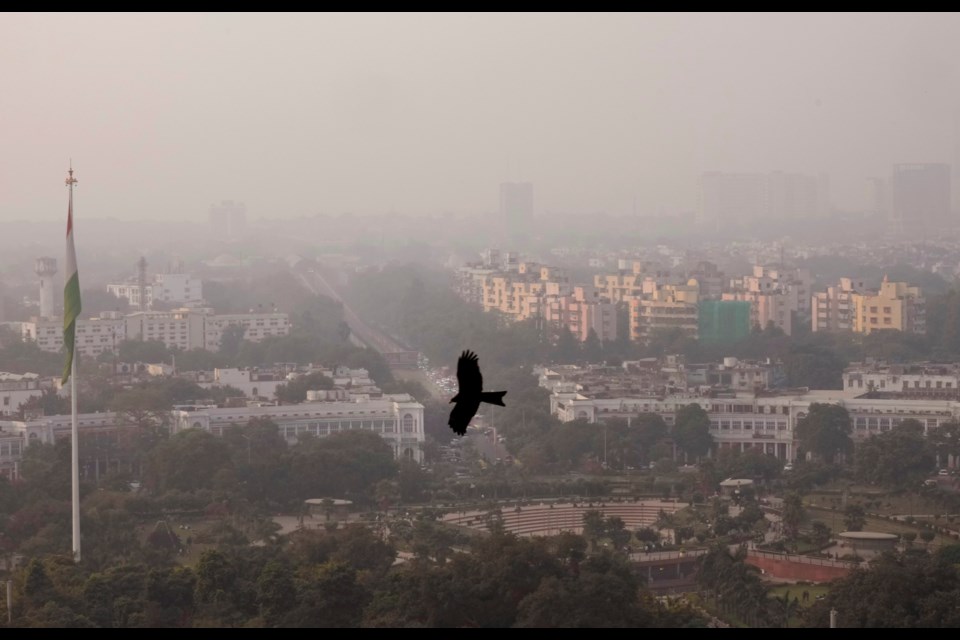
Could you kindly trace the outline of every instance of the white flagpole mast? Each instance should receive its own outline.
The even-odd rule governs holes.
[[[72,447],[72,549],[75,562],[79,563],[81,559],[80,534],[80,516],[78,434],[77,391],[77,374],[76,347],[74,342],[71,366],[71,401],[72,423],[71,431]],[[69,187],[70,209],[72,213],[73,189],[77,181],[73,176],[72,163],[65,183]]]
[[[72,438],[72,523],[73,553],[75,562],[80,562],[81,557],[80,536],[79,462],[78,457],[78,429],[77,406],[76,359],[71,363],[71,384]]]

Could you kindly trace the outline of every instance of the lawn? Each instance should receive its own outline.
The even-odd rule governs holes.
[[[869,531],[898,534],[909,532],[919,533],[922,529],[904,522],[867,516],[863,530]],[[834,533],[841,532],[845,530],[843,513],[812,506],[806,506],[805,510],[811,520],[820,520],[832,529]],[[957,541],[947,536],[937,534],[931,544],[935,547],[957,544]],[[922,544],[919,540],[914,543],[914,547]]]
[[[824,595],[830,592],[830,586],[822,584],[807,585],[795,584],[789,584],[785,585],[778,585],[770,588],[768,592],[768,597],[781,597],[786,593],[790,592],[790,597],[796,597],[801,600],[800,604],[803,608],[810,606],[814,603],[817,596]],[[809,600],[805,602],[802,599],[802,593],[805,591],[809,593]]]
[[[790,585],[780,585],[772,587],[768,590],[768,598],[782,597],[789,592],[790,599],[797,598],[801,609],[804,609],[814,604],[818,596],[825,595],[830,591],[829,585],[817,584],[813,585],[794,584]],[[800,626],[802,619],[798,616],[794,615],[789,618],[787,626],[793,628]],[[809,594],[809,598],[804,602],[802,595],[805,591]]]
[[[886,515],[910,515],[919,516],[939,514],[943,516],[949,515],[949,502],[935,492],[913,493],[896,493],[879,491],[875,488],[871,491],[864,487],[855,486],[850,488],[847,504],[861,504],[868,512]],[[833,493],[826,493],[814,491],[807,495],[805,501],[818,506],[833,508],[839,508],[842,502],[841,495]]]

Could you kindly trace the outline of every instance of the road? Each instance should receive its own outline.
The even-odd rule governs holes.
[[[491,430],[490,435],[474,430],[468,431],[471,442],[480,456],[489,462],[494,463],[498,458],[502,460],[509,454],[505,446],[495,440],[496,434],[496,430]]]
[[[410,350],[385,333],[371,326],[357,314],[322,274],[310,268],[296,268],[291,271],[305,288],[315,295],[324,295],[339,302],[343,309],[343,318],[350,328],[350,339],[353,344],[362,347],[371,347],[383,354],[397,379],[411,379],[420,382],[435,397],[442,400],[448,400],[452,394],[442,389],[428,376],[427,372],[416,367],[420,357],[419,353]],[[503,456],[494,455],[492,459]]]
[[[428,376],[426,371],[419,369],[415,370],[399,370],[394,372],[394,377],[399,380],[410,380],[420,383],[435,398],[446,401],[450,399],[454,394],[453,392],[447,392],[439,386]]]
[[[295,269],[294,274],[302,282],[305,287],[316,295],[324,295],[340,302],[343,308],[344,320],[351,329],[351,341],[359,346],[370,346],[382,354],[406,352],[410,351],[382,332],[373,328],[360,318],[322,274],[314,270],[303,271]]]

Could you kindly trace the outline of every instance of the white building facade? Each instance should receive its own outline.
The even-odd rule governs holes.
[[[268,337],[288,335],[290,330],[289,316],[282,312],[215,315],[207,308],[181,308],[171,311],[155,311],[138,312],[122,316],[114,312],[102,314],[100,318],[77,319],[76,346],[79,355],[95,357],[104,352],[115,352],[123,340],[160,340],[169,348],[185,350],[198,348],[213,351],[219,350],[224,329],[233,324],[245,329],[243,339],[256,343]],[[63,331],[62,320],[36,320],[19,323],[22,340],[34,341],[42,351],[59,352],[63,346]]]
[[[14,374],[0,371],[0,416],[12,416],[18,413],[21,405],[33,398],[39,398],[47,388],[58,389],[58,384],[51,379],[43,379],[36,373]]]
[[[261,313],[212,315],[206,317],[203,336],[204,348],[210,351],[218,351],[224,331],[230,326],[238,326],[244,329],[244,339],[253,342],[259,342],[266,338],[288,335],[290,330],[289,316],[285,313],[269,312]]]
[[[144,286],[145,306],[149,309],[157,299],[163,302],[189,306],[197,306],[203,304],[202,281],[191,274],[177,273],[161,273],[153,275],[153,281]],[[139,283],[135,281],[127,281],[122,283],[112,283],[107,285],[107,291],[116,297],[125,299],[134,307],[140,308],[140,290]]]
[[[425,438],[423,419],[424,406],[403,393],[353,402],[310,402],[294,405],[265,406],[234,408],[198,408],[193,411],[179,410],[174,412],[173,432],[191,428],[203,429],[219,436],[232,425],[243,425],[253,418],[267,418],[278,424],[280,435],[290,444],[296,443],[299,437],[305,434],[321,437],[344,431],[359,430],[371,431],[383,437],[391,447],[396,458],[407,458],[422,464]]]
[[[277,386],[284,384],[288,381],[286,377],[273,372],[263,372],[253,369],[226,368],[222,369],[213,369],[213,382],[198,382],[199,386],[206,388],[221,386],[229,386],[243,391],[245,396],[252,399],[261,398],[274,398]]]
[[[960,402],[951,400],[887,398],[864,398],[860,392],[840,391],[803,391],[760,394],[748,393],[730,393],[709,397],[692,394],[678,394],[666,397],[591,399],[575,391],[555,392],[550,396],[551,412],[564,422],[582,419],[594,424],[611,418],[632,419],[642,412],[657,413],[669,426],[674,423],[676,410],[688,404],[698,404],[710,415],[710,434],[714,440],[714,452],[726,449],[741,451],[756,449],[786,461],[795,459],[797,454],[795,431],[798,421],[805,417],[812,403],[837,404],[847,409],[852,420],[852,437],[857,440],[888,431],[906,419],[915,419],[923,425],[926,433],[944,423],[960,419]]]
[[[252,418],[268,418],[279,425],[280,433],[290,445],[296,443],[298,436],[308,433],[321,437],[342,431],[365,430],[377,433],[389,444],[397,458],[408,458],[422,464],[425,438],[423,423],[423,406],[404,393],[360,402],[324,402],[295,405],[228,408],[197,407],[195,411],[173,410],[171,429],[173,433],[190,428],[200,428],[220,437],[230,425],[244,425]],[[0,420],[0,474],[14,480],[19,478],[23,451],[32,443],[53,443],[58,439],[71,437],[71,415],[56,415],[27,420]],[[85,476],[93,476],[101,470],[101,461],[94,461],[85,444],[93,435],[115,433],[137,428],[129,424],[122,424],[118,414],[111,412],[78,415],[78,425]]]
[[[888,392],[920,397],[940,397],[948,399],[960,399],[960,367],[954,364],[936,364],[930,363],[908,364],[896,364],[874,363],[872,364],[854,364],[844,370],[843,379],[844,390],[858,393],[877,392]]]
[[[95,318],[79,318],[76,323],[75,346],[78,354],[94,358],[104,352],[115,352],[120,342],[127,339],[126,326],[123,317],[112,314],[104,314],[105,317]],[[36,320],[20,323],[21,337],[24,341],[34,341],[41,350],[48,352],[59,352],[63,347],[63,320]]]

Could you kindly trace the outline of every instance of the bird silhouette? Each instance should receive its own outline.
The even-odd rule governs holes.
[[[477,412],[481,402],[503,406],[503,396],[508,392],[504,391],[492,392],[482,392],[482,386],[483,382],[478,363],[478,356],[471,351],[467,350],[460,355],[457,366],[458,393],[449,401],[456,404],[451,412],[448,423],[452,430],[459,435],[464,435],[471,420]]]

